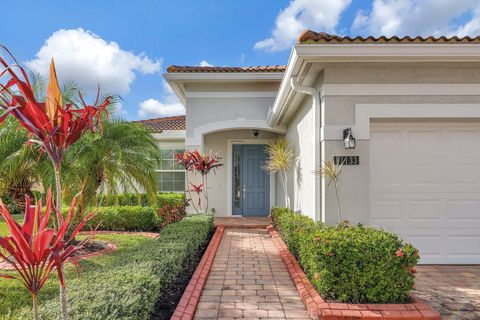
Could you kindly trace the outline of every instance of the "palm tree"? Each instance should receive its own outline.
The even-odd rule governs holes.
[[[71,200],[77,193],[81,194],[77,203],[77,214],[83,215],[87,206],[91,204],[100,191],[114,193],[125,190],[144,191],[154,196],[156,188],[156,172],[160,151],[155,139],[151,133],[142,125],[125,121],[115,116],[117,100],[113,100],[109,108],[110,118],[102,118],[103,132],[87,133],[68,150],[63,161],[62,177],[64,200]],[[23,205],[24,194],[31,194],[34,186],[39,185],[47,186],[55,184],[53,168],[45,155],[39,154],[37,146],[27,144],[28,139],[26,131],[20,128],[17,120],[12,117],[7,117],[0,130],[0,194],[9,196],[18,204]],[[37,73],[31,73],[30,78],[37,100],[44,100],[46,79]],[[78,95],[79,88],[71,81],[62,86],[62,97],[64,101],[74,101]]]
[[[69,200],[78,193],[80,194],[77,204],[77,215],[82,216],[89,205],[93,205],[97,197],[101,192],[111,194],[129,190],[138,191],[142,190],[154,197],[156,189],[156,170],[160,152],[158,145],[155,139],[145,127],[140,124],[128,122],[117,118],[103,121],[104,126],[103,133],[87,133],[69,150],[65,157],[62,180],[63,180],[65,198]]]
[[[39,157],[37,152],[33,148],[33,146],[27,147],[25,145],[28,139],[25,130],[18,127],[18,122],[11,117],[7,117],[4,123],[0,128],[0,175],[3,179],[0,179],[0,194],[8,196],[13,202],[17,208],[24,208],[25,195],[32,195],[31,191],[34,185],[40,182],[41,178],[41,173],[40,166],[37,166],[39,162]]]

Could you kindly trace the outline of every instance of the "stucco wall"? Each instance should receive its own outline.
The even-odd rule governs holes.
[[[258,97],[247,97],[237,98],[188,98],[186,111],[187,119],[187,137],[193,137],[195,128],[203,126],[207,124],[221,121],[234,120],[241,118],[251,120],[266,120],[268,109],[273,103],[274,98]]]
[[[371,83],[375,84],[396,83],[400,86],[402,84],[415,83],[432,84],[439,83],[443,84],[452,83],[480,83],[480,65],[476,64],[462,65],[438,65],[434,64],[416,65],[409,65],[404,64],[393,67],[371,65],[367,67],[349,66],[331,66],[325,70],[324,83],[335,84]],[[336,155],[360,155],[360,166],[344,166],[340,184],[340,197],[342,218],[354,223],[369,223],[369,180],[370,170],[375,170],[369,166],[369,140],[357,140],[357,146],[355,150],[344,150],[341,131],[339,128],[337,140],[329,136],[325,142],[325,160],[331,160]],[[422,96],[418,95],[366,96],[324,96],[325,116],[325,127],[347,127],[355,125],[355,104],[421,104],[430,103],[438,104],[469,103],[480,104],[480,95],[456,96],[444,95],[440,89],[437,95]],[[325,214],[327,223],[334,223],[338,221],[337,214],[337,208],[333,186],[325,189]],[[422,119],[427,122],[434,119]]]
[[[315,199],[317,196],[315,189],[315,177],[314,173],[315,167],[315,152],[318,152],[315,136],[315,113],[312,107],[312,98],[306,98],[296,114],[288,126],[286,137],[291,143],[291,146],[295,154],[295,162],[293,168],[288,174],[288,191],[290,198],[291,208],[296,211],[315,219],[316,212],[315,207]],[[277,206],[284,206],[284,195],[282,186],[277,176],[277,185],[276,189],[277,195]]]

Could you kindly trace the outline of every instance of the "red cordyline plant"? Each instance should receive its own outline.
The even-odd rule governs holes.
[[[87,105],[79,91],[80,107],[71,102],[64,103],[57,77],[53,58],[50,67],[50,74],[45,102],[35,99],[35,92],[29,80],[26,72],[5,47],[1,46],[15,63],[9,64],[0,56],[0,65],[4,68],[0,73],[0,107],[4,109],[4,113],[0,117],[0,125],[9,114],[14,116],[32,137],[28,142],[39,144],[41,152],[45,151],[51,159],[54,169],[56,189],[56,208],[61,209],[62,192],[60,179],[62,161],[67,150],[74,143],[87,131],[94,131],[101,127],[100,117],[102,112],[107,112],[106,108],[110,104],[112,97],[108,96],[100,103],[98,89],[96,101],[93,105]],[[68,320],[66,287],[61,285],[60,296],[63,320]],[[60,226],[60,218],[57,214],[56,225]],[[1,83],[2,77],[8,77],[6,82]]]
[[[208,210],[207,176],[212,170],[215,171],[215,169],[223,165],[220,161],[221,157],[216,153],[211,152],[209,153],[202,153],[197,150],[192,151],[186,151],[182,153],[177,153],[175,156],[177,163],[184,167],[187,172],[187,189],[191,199],[191,195],[190,191],[196,192],[199,197],[198,209],[194,206],[197,213],[201,208],[200,194],[203,189],[203,194],[205,201],[205,207],[203,211],[207,212]],[[192,184],[188,182],[188,172],[199,172],[202,177],[202,184],[197,186]],[[191,190],[188,186],[189,183],[195,189]]]
[[[71,244],[71,241],[93,215],[92,213],[86,216],[77,226],[68,240],[63,239],[69,227],[75,208],[76,197],[72,202],[65,220],[59,211],[54,208],[52,202],[52,194],[49,189],[46,200],[46,207],[43,211],[41,199],[35,206],[30,206],[30,198],[26,195],[25,215],[23,225],[19,225],[13,218],[5,204],[0,201],[0,213],[8,227],[11,235],[0,238],[0,256],[15,269],[16,273],[8,274],[0,274],[0,277],[19,280],[32,295],[33,303],[34,320],[40,319],[39,310],[37,300],[40,291],[52,272],[57,271],[61,286],[65,286],[63,270],[62,266],[65,261],[73,256],[81,248],[88,239],[82,241],[75,245]],[[53,210],[60,221],[57,231],[48,227],[50,216]]]

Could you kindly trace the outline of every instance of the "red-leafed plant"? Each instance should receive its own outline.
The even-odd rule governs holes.
[[[186,215],[186,208],[189,204],[189,198],[180,203],[177,203],[173,205],[167,204],[157,210],[157,214],[162,221],[161,222],[160,227],[163,228],[170,224],[177,222],[183,219]]]
[[[90,105],[85,102],[79,91],[80,106],[71,101],[64,102],[58,82],[53,58],[50,67],[50,74],[45,101],[40,101],[36,99],[35,91],[31,84],[25,71],[6,48],[2,47],[15,62],[9,65],[4,59],[0,57],[0,64],[5,68],[0,73],[0,106],[4,111],[0,118],[0,124],[10,114],[14,116],[32,137],[29,142],[39,144],[41,152],[45,151],[51,159],[54,169],[56,189],[56,208],[60,209],[62,204],[61,171],[62,161],[68,148],[80,138],[84,132],[101,130],[100,117],[110,103],[113,97],[109,96],[99,103],[99,90],[94,104]],[[67,299],[65,286],[60,287],[60,296],[63,320],[68,320]],[[60,227],[61,219],[57,214],[56,227]],[[8,77],[5,82],[1,81],[4,76]]]
[[[40,291],[52,272],[57,271],[61,286],[65,286],[62,264],[79,251],[88,239],[86,239],[76,244],[72,244],[73,239],[93,214],[86,215],[75,229],[69,239],[65,240],[65,234],[70,225],[75,207],[76,198],[71,204],[66,218],[64,219],[59,211],[54,208],[52,202],[52,194],[49,189],[46,200],[46,207],[43,211],[41,199],[35,206],[30,206],[30,198],[26,195],[25,215],[23,225],[19,225],[13,218],[5,204],[0,201],[0,213],[9,228],[10,236],[0,237],[0,256],[15,269],[16,273],[8,274],[0,274],[0,277],[17,280],[22,283],[32,296],[33,302],[34,319],[40,319],[37,299]],[[60,221],[57,231],[48,227],[50,216],[53,210]]]
[[[209,153],[202,153],[197,150],[175,154],[175,158],[177,163],[184,167],[187,172],[187,189],[191,199],[191,191],[194,191],[199,196],[198,210],[194,204],[195,211],[201,210],[203,211],[208,211],[208,202],[207,179],[208,174],[224,164],[220,163],[221,157],[216,153],[211,152]],[[188,172],[197,172],[201,174],[202,178],[202,183],[198,186],[188,182]],[[202,193],[205,200],[205,208],[202,210],[200,198],[200,193]],[[188,183],[192,186],[193,190],[188,187]]]
[[[203,188],[204,184],[203,183],[198,185],[196,185],[190,182],[191,183],[189,183],[192,188],[193,189],[189,189],[188,188],[189,192],[194,192],[197,194],[198,200],[198,204],[197,202],[198,208],[201,208],[201,196],[200,196],[203,191]]]

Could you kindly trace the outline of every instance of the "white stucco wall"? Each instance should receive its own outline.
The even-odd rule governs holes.
[[[314,174],[315,166],[315,153],[319,151],[316,144],[315,129],[315,113],[312,107],[312,101],[310,97],[303,101],[301,106],[288,126],[286,137],[291,143],[291,146],[295,154],[295,162],[293,167],[288,174],[288,193],[290,197],[291,207],[294,210],[315,219],[316,211],[315,205],[316,201],[315,180],[316,178]],[[276,189],[277,195],[277,206],[285,206],[284,202],[283,189],[277,176],[277,185]]]

